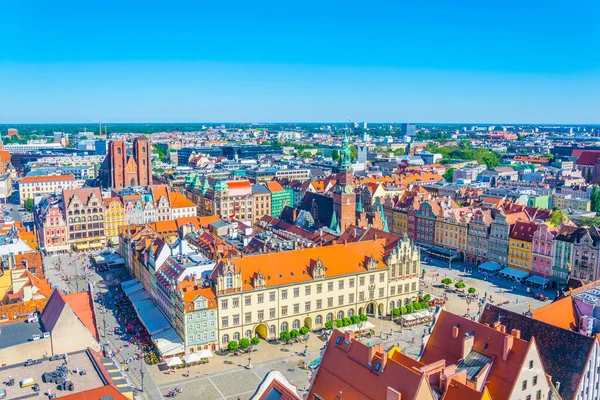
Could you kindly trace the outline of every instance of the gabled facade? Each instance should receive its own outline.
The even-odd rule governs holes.
[[[472,216],[468,227],[467,238],[467,248],[465,256],[466,262],[473,265],[480,265],[488,260],[488,243],[490,231],[490,227],[492,220],[490,211],[486,210],[476,209]]]
[[[490,226],[490,236],[488,240],[488,260],[492,261],[504,266],[508,266],[509,241],[510,237],[510,225],[504,213],[500,212],[496,216]]]
[[[532,250],[531,273],[535,275],[543,277],[547,279],[552,279],[552,266],[554,258],[554,240],[557,234],[557,229],[552,227],[545,223],[539,225],[539,228],[534,232],[532,243]]]

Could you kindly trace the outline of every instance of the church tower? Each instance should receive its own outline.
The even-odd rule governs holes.
[[[356,223],[356,196],[353,185],[353,171],[351,163],[351,154],[348,137],[345,132],[342,144],[339,163],[336,172],[336,184],[333,193],[333,202],[334,212],[339,225],[339,233],[344,232],[348,226]]]

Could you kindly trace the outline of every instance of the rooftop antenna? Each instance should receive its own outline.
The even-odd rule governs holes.
[[[99,120],[99,137],[102,138],[102,122],[103,121]]]

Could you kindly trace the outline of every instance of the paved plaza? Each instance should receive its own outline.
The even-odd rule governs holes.
[[[208,363],[183,369],[167,374],[156,365],[150,366],[139,360],[132,360],[140,349],[134,344],[129,344],[118,336],[111,333],[115,327],[125,328],[114,311],[114,297],[121,282],[130,279],[124,268],[98,273],[93,270],[87,254],[66,254],[44,258],[46,275],[52,284],[66,292],[86,290],[90,282],[93,286],[97,320],[100,336],[117,355],[112,359],[126,370],[124,374],[131,386],[138,389],[142,388],[142,370],[144,392],[139,396],[148,399],[160,399],[177,386],[183,390],[176,397],[182,399],[248,399],[255,391],[259,383],[269,371],[276,370],[284,374],[301,391],[308,388],[309,370],[303,369],[304,363],[317,359],[327,339],[316,334],[310,335],[307,348],[305,342],[286,345],[271,344],[261,341],[257,351],[252,353],[252,368],[248,370],[248,355],[232,356],[215,354]],[[448,264],[437,260],[423,260],[422,265],[425,275],[422,285],[423,291],[439,297],[448,296],[446,310],[464,316],[467,311],[467,303],[463,298],[445,288],[440,282],[446,276],[454,281],[463,280],[468,287],[475,287],[482,298],[486,293],[494,304],[506,303],[501,306],[521,314],[530,308],[535,309],[549,303],[534,299],[525,286],[504,279],[488,277],[469,271],[467,266],[460,263],[454,263],[451,270]],[[376,345],[382,343],[385,349],[398,346],[411,357],[418,357],[422,349],[422,339],[430,327],[424,326],[403,329],[398,325],[386,319],[369,318],[376,334],[360,340]],[[479,310],[478,304],[470,303],[469,315],[477,319]],[[544,294],[550,298],[555,297],[556,291],[546,290]],[[303,353],[306,348],[310,351],[307,357]]]

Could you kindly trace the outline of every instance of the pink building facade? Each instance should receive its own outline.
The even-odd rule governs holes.
[[[557,234],[557,229],[549,227],[547,224],[540,224],[540,226],[533,235],[532,242],[532,249],[531,274],[546,278],[547,279],[552,279],[552,269],[554,254],[554,243],[553,241]]]

